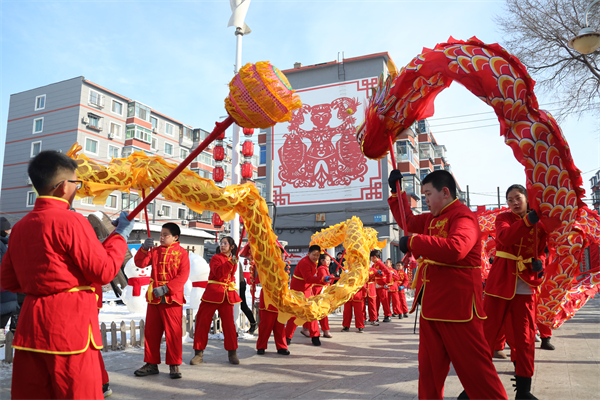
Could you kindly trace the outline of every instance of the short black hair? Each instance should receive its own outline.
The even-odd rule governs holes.
[[[380,259],[381,257],[381,251],[376,249],[370,252],[370,257],[373,257],[374,256]]]
[[[327,253],[324,253],[320,254],[318,262],[320,263],[318,264],[320,264],[322,260],[326,259],[328,256],[331,260],[331,256]]]
[[[315,244],[316,245],[311,245],[309,248],[308,253],[312,253],[313,251],[318,250],[320,252],[321,252],[321,248],[320,246]]]
[[[181,231],[178,225],[174,223],[170,222],[162,225],[162,228],[167,229],[168,229],[172,236],[178,236],[177,240],[178,242],[181,234]]]
[[[456,183],[452,174],[445,170],[438,170],[432,172],[425,177],[422,181],[422,185],[429,183],[439,192],[445,187],[448,188],[452,199],[456,199],[457,197]]]
[[[34,187],[38,193],[42,195],[48,192],[51,188],[57,175],[66,170],[72,172],[78,168],[77,162],[63,153],[53,150],[45,150],[36,155],[29,163],[28,170],[28,174]]]
[[[509,193],[513,190],[517,190],[518,192],[522,194],[527,198],[528,198],[527,193],[527,191],[525,187],[519,184],[513,184],[507,189],[506,194],[506,198],[508,198]]]

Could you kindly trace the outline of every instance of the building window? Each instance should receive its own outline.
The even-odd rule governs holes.
[[[35,205],[35,201],[37,196],[35,192],[34,191],[30,191],[28,192],[27,193],[27,207],[32,207]]]
[[[46,94],[39,96],[36,97],[35,106],[35,111],[42,110],[45,108],[45,104]]]
[[[85,147],[85,151],[89,153],[97,155],[98,153],[98,141],[93,139],[87,138],[86,137]]]
[[[109,195],[107,198],[106,202],[105,204],[106,208],[116,209],[117,207],[117,196],[115,195]]]
[[[193,140],[193,133],[192,129],[185,127],[183,127],[183,137],[190,140]]]
[[[166,217],[170,217],[171,215],[171,207],[167,205],[162,205],[162,208],[161,208],[163,216]]]
[[[260,165],[266,164],[266,146],[261,146],[260,149]]]
[[[97,92],[96,91],[90,90],[89,103],[98,107],[103,107],[103,100],[104,96]]]
[[[164,150],[165,154],[169,155],[173,155],[173,145],[165,142]]]
[[[122,126],[113,122],[111,122],[110,125],[110,137],[117,138],[121,138],[121,130]]]
[[[112,104],[111,111],[116,114],[121,115],[123,114],[123,105],[122,103],[115,100],[112,100]]]
[[[34,119],[33,124],[33,133],[39,133],[43,131],[43,123],[44,119],[43,117],[41,118]]]
[[[81,204],[90,205],[94,205],[92,197],[86,197],[81,200]]]
[[[186,149],[181,148],[180,151],[180,158],[183,159],[187,158],[187,157],[189,153],[190,152]]]
[[[120,154],[120,150],[118,147],[109,145],[108,148],[108,158],[112,159],[119,158]]]
[[[153,117],[150,118],[151,122],[151,126],[153,131],[158,129],[158,122],[157,118]]]
[[[184,208],[178,208],[178,219],[185,220],[186,218],[186,209]]]
[[[100,117],[96,115],[92,114],[88,114],[89,124],[86,126],[94,128],[98,130],[101,130],[100,125]]]
[[[137,125],[131,125],[126,127],[126,139],[134,138],[149,144],[151,143],[152,135],[150,130],[141,127]]]
[[[434,167],[434,171],[441,170],[442,168],[442,166],[440,165],[435,165]]]
[[[165,126],[165,131],[169,136],[173,136],[174,128],[174,126],[168,123],[166,123]]]
[[[157,149],[157,138],[153,137],[152,140],[151,146],[151,150],[156,151]]]
[[[31,158],[35,157],[36,155],[40,153],[42,145],[42,142],[40,141],[36,141],[38,142],[33,142],[31,145]]]
[[[425,196],[421,196],[422,213],[423,212],[429,211],[429,209],[426,202],[426,198]]]
[[[203,152],[198,156],[197,161],[210,166],[214,166],[215,165],[215,161],[211,154]]]

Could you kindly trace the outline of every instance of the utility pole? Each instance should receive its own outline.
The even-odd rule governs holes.
[[[500,189],[501,188],[497,187],[497,191],[498,205],[498,209],[502,208],[501,207],[500,193]]]
[[[467,205],[470,209],[470,200],[469,185],[466,186],[467,190]]]

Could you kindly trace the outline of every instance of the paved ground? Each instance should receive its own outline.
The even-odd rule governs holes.
[[[190,342],[184,345],[184,363],[181,367],[183,380],[169,380],[167,365],[159,365],[161,374],[141,379],[133,376],[133,371],[142,365],[143,353],[141,349],[105,353],[105,360],[114,393],[110,399],[186,399],[199,398],[240,399],[261,398],[284,399],[290,398],[311,399],[417,399],[418,366],[417,362],[418,334],[413,334],[414,315],[408,319],[394,320],[376,327],[368,326],[362,335],[352,328],[350,333],[341,333],[341,316],[330,317],[334,339],[322,339],[322,347],[314,347],[308,339],[297,333],[290,347],[291,356],[277,356],[272,340],[265,356],[256,355],[254,340],[240,341],[239,355],[242,363],[237,366],[230,365],[221,341],[210,341],[205,354],[205,364],[198,366],[187,365],[193,352]],[[540,399],[589,399],[600,398],[600,298],[593,299],[572,319],[555,332],[552,341],[556,346],[556,351],[536,350],[536,370],[531,391]],[[511,379],[515,371],[509,360],[494,360],[495,365],[510,398],[514,398]],[[455,373],[451,370],[445,389],[446,398],[455,398],[463,389]],[[0,373],[0,397],[9,398],[10,370],[5,366]]]

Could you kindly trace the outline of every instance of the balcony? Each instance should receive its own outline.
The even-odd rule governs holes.
[[[402,180],[402,189],[407,195],[412,197],[416,200],[421,200],[421,183],[419,178],[415,175],[403,175]]]

